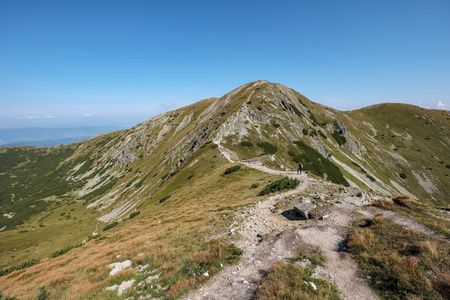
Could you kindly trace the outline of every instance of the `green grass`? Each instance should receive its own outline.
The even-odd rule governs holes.
[[[347,243],[348,250],[360,265],[362,275],[367,278],[373,289],[384,299],[444,299],[448,295],[450,262],[448,254],[450,250],[448,242],[439,240],[414,230],[406,229],[390,220],[383,218],[380,213],[372,220],[362,220],[349,236]]]
[[[341,299],[340,295],[336,286],[333,284],[325,280],[313,277],[313,271],[309,268],[303,268],[295,263],[283,263],[279,262],[272,266],[269,271],[267,276],[263,278],[256,294],[256,299],[263,300],[271,300],[275,299],[292,300],[306,299],[317,300],[321,299],[334,300]],[[307,283],[310,282],[314,283],[317,289],[315,290]]]
[[[263,196],[272,193],[276,192],[289,190],[294,189],[298,186],[299,182],[299,180],[295,178],[284,177],[280,179],[273,182],[272,182],[265,187],[263,189],[259,194],[259,196]]]

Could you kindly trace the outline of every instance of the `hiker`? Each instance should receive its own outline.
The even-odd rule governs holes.
[[[303,165],[300,161],[298,164],[298,167],[297,174],[301,174],[302,168],[303,170]]]

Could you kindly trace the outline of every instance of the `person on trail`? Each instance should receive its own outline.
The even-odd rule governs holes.
[[[301,174],[302,168],[303,170],[303,165],[300,161],[298,164],[298,167],[297,174]]]

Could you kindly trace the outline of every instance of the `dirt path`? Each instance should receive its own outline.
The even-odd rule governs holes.
[[[230,233],[233,233],[232,241],[244,251],[240,261],[238,265],[226,267],[200,288],[185,295],[182,299],[252,299],[261,279],[276,261],[285,261],[297,255],[302,243],[307,243],[320,248],[327,261],[326,267],[316,267],[316,276],[330,281],[336,284],[342,293],[344,299],[377,299],[370,289],[365,281],[357,276],[357,265],[348,254],[339,251],[339,246],[344,240],[343,228],[351,223],[351,213],[356,207],[344,201],[336,207],[332,217],[324,221],[312,220],[301,220],[297,218],[288,218],[284,212],[276,211],[275,204],[279,201],[301,193],[311,186],[328,186],[328,183],[309,178],[306,174],[298,175],[294,172],[290,172],[271,170],[257,162],[239,162],[250,167],[272,174],[283,175],[299,179],[300,183],[297,189],[270,197],[248,208],[236,216],[237,220],[230,229]],[[235,157],[233,153],[226,149],[220,148],[222,153],[231,161]],[[355,202],[354,198],[347,201]]]
[[[275,262],[280,261],[286,261],[297,256],[303,243],[319,248],[326,261],[325,267],[316,266],[314,276],[330,281],[336,285],[342,294],[342,298],[351,300],[370,299],[378,299],[364,279],[357,275],[358,266],[348,253],[344,252],[344,242],[350,225],[359,218],[357,212],[371,218],[378,212],[382,212],[384,216],[407,228],[412,228],[441,239],[445,238],[419,223],[394,212],[367,206],[369,202],[383,197],[375,195],[368,195],[367,199],[356,197],[354,192],[349,192],[332,184],[310,178],[306,174],[298,175],[294,172],[273,170],[266,167],[259,159],[251,161],[239,161],[238,156],[233,152],[220,146],[220,141],[215,141],[218,145],[222,154],[231,162],[238,162],[252,168],[271,174],[293,177],[299,179],[300,183],[296,190],[272,196],[247,208],[236,215],[236,220],[230,228],[230,234],[234,243],[244,251],[241,260],[238,265],[226,267],[212,278],[206,284],[184,296],[183,300],[198,299],[253,299],[260,281]],[[302,220],[292,214],[292,210],[277,210],[276,204],[286,200],[285,208],[297,201],[298,195],[315,189],[317,196],[321,193],[327,193],[330,197],[326,202],[332,202],[332,214],[324,220]]]

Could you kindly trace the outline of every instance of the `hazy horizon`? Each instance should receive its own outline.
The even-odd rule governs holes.
[[[313,101],[341,110],[350,110],[385,102],[407,103],[431,109],[448,109],[450,102],[450,38],[450,3],[444,0],[395,2],[328,1],[316,2],[306,1],[252,2],[171,1],[167,2],[141,1],[68,1],[58,2],[25,0],[19,1],[0,1],[0,128],[80,126],[131,126],[164,112],[182,107],[206,98],[219,97],[243,84],[261,79],[283,84],[303,94]]]

